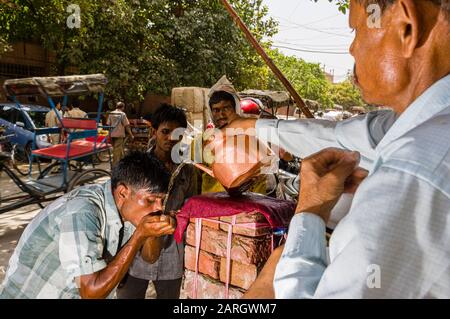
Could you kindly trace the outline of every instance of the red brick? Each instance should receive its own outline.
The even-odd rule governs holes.
[[[225,284],[221,282],[210,279],[206,276],[199,274],[198,277],[197,295],[197,299],[225,299]],[[185,274],[185,278],[183,290],[184,290],[190,299],[194,299],[194,279],[195,273],[186,269]],[[229,299],[238,299],[243,296],[244,292],[240,289],[230,286],[229,289]]]
[[[267,220],[266,220],[265,216],[260,213],[256,212],[250,213],[243,213],[236,215],[236,224],[251,224],[256,225],[251,227],[247,227],[236,225],[233,228],[233,233],[246,236],[252,237],[256,237],[266,235],[271,233],[271,227],[269,226],[256,228],[255,226],[258,224],[267,224]],[[232,216],[221,216],[220,220],[228,223],[232,223]],[[220,224],[220,229],[224,231],[228,231],[228,225]]]
[[[209,227],[213,229],[219,230],[220,229],[220,225],[219,223],[211,222],[213,221],[202,220],[202,225],[208,227]],[[190,218],[190,222],[195,224],[196,218]],[[217,217],[215,218],[210,218],[208,219],[218,220],[219,218]]]
[[[253,212],[249,213],[243,213],[235,215],[236,217],[236,223],[267,223],[267,221],[264,215],[260,213],[256,212]],[[230,222],[231,222],[233,216],[221,216],[220,219],[221,221]]]
[[[236,234],[251,237],[257,237],[267,235],[271,233],[271,227],[269,226],[265,227],[261,227],[255,228],[257,227],[245,227],[237,225],[234,225],[232,230],[233,234]],[[228,232],[228,230],[229,226],[225,224],[220,224],[220,229],[226,232]]]
[[[216,256],[200,250],[199,257],[199,265],[198,269],[200,273],[207,275],[215,279],[219,279],[220,263],[220,257]],[[195,272],[195,263],[196,259],[195,252],[195,248],[191,246],[186,245],[185,250],[185,268],[186,268]]]
[[[234,234],[232,237],[231,259],[246,264],[254,264],[258,266],[265,262],[271,254],[271,240],[270,236],[264,236],[252,238]],[[202,228],[201,243],[200,248],[205,251],[221,257],[226,257],[227,247],[227,234],[226,232],[214,230],[207,227]],[[189,224],[187,231],[187,243],[192,246],[195,246],[195,225]]]
[[[247,290],[253,283],[256,279],[258,274],[258,268],[254,265],[246,265],[235,261],[231,261],[230,272],[230,278],[231,276],[230,284]],[[220,269],[220,280],[225,283],[226,281],[226,258],[221,258]]]

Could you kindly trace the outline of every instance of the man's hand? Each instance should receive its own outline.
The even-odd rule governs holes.
[[[176,222],[176,218],[177,214],[179,214],[181,210],[173,210],[167,213],[170,217],[171,217],[175,219],[175,223]]]
[[[359,167],[355,169],[355,170],[347,179],[345,182],[345,186],[344,193],[347,193],[354,194],[357,190],[359,186],[364,180],[368,175],[368,171],[362,168]]]
[[[133,235],[127,243],[120,250],[113,260],[108,264],[106,268],[91,274],[78,277],[76,281],[80,290],[80,296],[83,298],[106,298],[110,293],[119,283],[127,272],[129,267],[137,252],[143,246],[145,239],[152,239],[158,243],[156,244],[149,242],[147,251],[151,258],[155,258],[159,257],[160,251],[162,246],[159,240],[160,236],[172,234],[175,229],[175,220],[168,216],[147,215],[142,219]]]
[[[168,215],[162,215],[161,214],[160,219],[163,223],[165,221],[169,223],[170,227],[172,227],[173,231],[172,234],[175,230],[177,225],[176,218],[176,212],[174,211],[170,211]]]
[[[141,221],[137,227],[136,232],[140,239],[145,239],[151,237],[160,237],[166,235],[174,234],[176,222],[175,219],[169,216],[165,215],[156,216],[154,215],[146,215]]]
[[[255,281],[248,290],[243,296],[242,299],[275,299],[275,295],[273,283],[276,267],[281,257],[284,248],[284,244],[275,249],[265,264],[262,270]]]
[[[295,213],[305,212],[318,214],[327,224],[331,211],[336,204],[340,196],[345,192],[355,192],[357,188],[367,175],[367,172],[357,167],[361,156],[356,152],[350,152],[333,148],[329,148],[307,158],[303,161],[300,176],[301,184],[298,205]]]
[[[162,245],[159,236],[168,235],[173,233],[175,229],[175,219],[164,215],[159,216],[153,215],[147,215],[142,219],[133,235],[130,239],[120,250],[110,263],[103,269],[94,273],[77,277],[76,280],[82,298],[106,298],[110,293],[119,283],[127,272],[131,263],[139,249],[143,246],[145,240],[149,238],[149,243],[145,242],[147,248],[146,252],[149,254],[149,258],[154,259],[159,257]],[[152,243],[152,238],[156,243]]]
[[[164,238],[160,237],[148,237],[142,247],[141,252],[141,257],[147,262],[151,264],[155,263],[160,257],[161,251],[164,246]],[[156,216],[159,217],[161,222],[167,222],[170,227],[174,230],[170,233],[173,233],[176,227],[176,220],[172,216],[166,215]],[[168,234],[163,234],[166,235]]]
[[[127,125],[125,128],[125,129],[128,134],[130,141],[133,142],[135,138],[130,127],[130,125]]]

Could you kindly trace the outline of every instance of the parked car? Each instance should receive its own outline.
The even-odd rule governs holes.
[[[0,125],[4,126],[6,130],[5,134],[8,135],[12,134],[15,135],[9,138],[10,142],[15,148],[15,153],[18,160],[28,164],[31,152],[33,143],[33,133],[36,128],[41,128],[45,127],[45,119],[46,113],[50,111],[50,108],[38,105],[22,105],[19,107],[13,103],[0,103]],[[51,146],[46,135],[39,135],[36,142],[36,148],[43,148]]]

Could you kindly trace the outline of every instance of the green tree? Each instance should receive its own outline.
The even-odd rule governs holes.
[[[330,89],[330,97],[334,104],[342,105],[344,109],[348,109],[353,106],[363,106],[366,104],[363,100],[360,92],[358,88],[354,85],[350,79],[345,80],[347,81],[332,85]]]
[[[320,102],[323,106],[328,107],[332,106],[332,101],[329,94],[330,84],[327,80],[324,73],[319,64],[306,62],[302,59],[292,56],[286,56],[277,49],[269,52],[271,57],[286,77],[292,84],[297,91],[302,97]],[[285,90],[285,89],[276,77],[270,72],[268,84],[268,88],[272,90]]]
[[[341,105],[346,109],[353,106],[364,106],[365,104],[359,90],[352,82],[350,78],[343,82],[335,84],[330,83],[326,78],[324,71],[321,69],[320,64],[314,63],[309,63],[301,59],[294,56],[286,56],[277,49],[269,51],[271,58],[284,74],[303,98],[317,101],[321,104],[322,108],[331,108],[335,104]],[[285,88],[273,74],[272,72],[268,72],[268,83],[267,88],[271,90],[285,90]]]
[[[129,0],[109,0],[101,1],[77,0],[81,13],[81,28],[67,28],[66,22],[68,15],[66,8],[73,0],[9,0],[0,4],[0,34],[6,34],[4,40],[10,43],[17,41],[36,41],[56,54],[56,65],[52,73],[62,75],[72,72],[74,65],[78,73],[104,73],[109,79],[107,94],[112,97],[130,100],[142,99],[146,92],[169,94],[172,87],[179,86],[200,86],[209,87],[224,74],[228,75],[238,88],[259,87],[267,84],[260,79],[267,79],[267,68],[247,42],[226,11],[219,0],[155,0],[151,1]],[[262,0],[235,0],[231,2],[258,39],[269,39],[277,30],[277,23],[268,16],[267,7],[262,4]]]
[[[70,14],[66,12],[67,7],[74,2],[70,0],[5,0],[0,5],[0,34],[4,35],[4,39],[10,43],[18,41],[31,41],[41,43],[44,48],[52,51],[56,56],[56,60],[55,69],[51,71],[56,74],[64,75],[68,66],[79,61],[73,56],[77,54],[78,43],[74,41],[86,31],[83,23],[80,29],[67,27],[67,19]],[[84,18],[88,20],[92,18],[92,8],[96,5],[92,1],[84,0],[80,0],[76,2],[79,5]]]
[[[215,83],[223,74],[227,74],[238,89],[263,86],[267,83],[262,82],[263,76],[267,71],[264,63],[247,41],[239,29],[234,23],[220,1],[214,0],[204,0],[200,1],[187,1],[182,14],[175,17],[164,16],[162,21],[171,21],[172,28],[163,24],[154,26],[159,30],[165,30],[165,39],[170,39],[163,48],[165,57],[171,57],[180,71],[178,81],[179,85],[194,85],[208,87]],[[231,2],[251,30],[259,40],[272,37],[277,32],[277,23],[272,19],[268,17],[268,8],[262,5],[262,0],[235,0]]]
[[[10,47],[7,41],[2,37],[0,37],[0,54],[4,53],[10,50]]]

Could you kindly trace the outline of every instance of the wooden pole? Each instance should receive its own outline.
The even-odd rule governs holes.
[[[275,64],[272,60],[267,54],[262,46],[261,46],[237,13],[227,0],[221,0],[229,13],[232,17],[235,22],[238,26],[244,33],[247,39],[252,45],[270,68],[282,83],[291,95],[297,105],[307,118],[314,118],[314,117],[300,96],[289,81]]]

